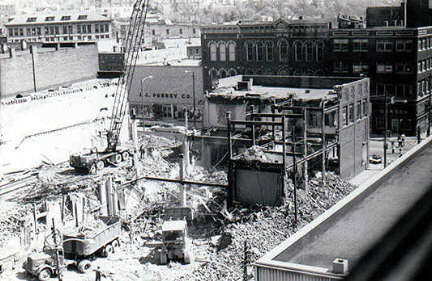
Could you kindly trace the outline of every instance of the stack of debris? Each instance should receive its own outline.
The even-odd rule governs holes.
[[[278,207],[267,207],[252,209],[235,209],[231,212],[220,210],[221,227],[219,229],[219,235],[207,240],[211,246],[208,256],[203,258],[209,262],[203,264],[192,273],[175,280],[241,280],[245,262],[243,258],[245,249],[245,241],[247,246],[247,265],[254,261],[286,239],[298,229],[305,225],[352,191],[355,187],[344,181],[334,174],[327,174],[327,186],[320,186],[320,179],[312,179],[310,187],[307,191],[298,189],[298,225],[295,224],[293,203],[291,198],[285,205]]]

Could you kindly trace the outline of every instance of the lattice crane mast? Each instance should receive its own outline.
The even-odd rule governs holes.
[[[129,159],[131,153],[130,149],[118,147],[120,134],[124,119],[128,112],[128,98],[135,69],[135,65],[138,58],[140,47],[144,37],[144,30],[149,4],[149,0],[137,0],[134,5],[130,19],[129,28],[121,49],[124,55],[123,71],[119,78],[117,87],[115,92],[114,101],[110,125],[107,134],[107,146],[103,152],[92,151],[88,154],[74,155],[70,155],[70,165],[78,170],[84,170],[91,173],[95,173],[110,163],[118,163]]]

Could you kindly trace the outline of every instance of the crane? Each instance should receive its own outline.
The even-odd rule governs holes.
[[[107,137],[107,146],[103,152],[92,151],[86,154],[75,154],[70,156],[69,162],[71,166],[78,170],[86,171],[94,174],[105,166],[111,163],[118,163],[129,160],[132,152],[130,148],[123,147],[119,147],[119,143],[120,133],[125,116],[128,114],[128,98],[135,70],[135,65],[138,58],[139,49],[144,36],[144,28],[149,6],[149,0],[137,0],[134,4],[130,19],[130,23],[126,37],[122,44],[122,50],[124,59],[122,75],[120,75],[114,97],[114,102],[111,117],[110,125],[106,135]]]

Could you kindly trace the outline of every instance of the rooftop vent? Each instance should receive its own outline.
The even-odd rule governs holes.
[[[79,15],[78,18],[78,20],[86,20],[87,19],[87,15]]]
[[[310,92],[310,89],[306,89],[305,92],[307,94],[311,93]]]
[[[336,258],[333,262],[333,273],[338,274],[342,274],[344,275],[348,273],[348,260],[343,258]]]
[[[54,21],[55,17],[53,16],[49,16],[45,18],[45,21]]]
[[[36,22],[37,18],[35,17],[31,17],[27,18],[26,22]]]
[[[61,19],[63,21],[71,20],[71,16],[62,16]]]

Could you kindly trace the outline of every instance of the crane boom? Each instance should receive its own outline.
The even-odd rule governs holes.
[[[119,142],[120,133],[124,118],[127,113],[127,108],[128,98],[135,69],[135,65],[138,58],[139,48],[144,37],[144,30],[149,4],[149,0],[137,0],[134,5],[130,19],[130,23],[126,37],[123,45],[122,52],[124,52],[124,57],[123,70],[118,82],[115,94],[111,120],[109,130],[107,134],[107,145],[106,152],[111,152],[116,151],[116,148]]]

